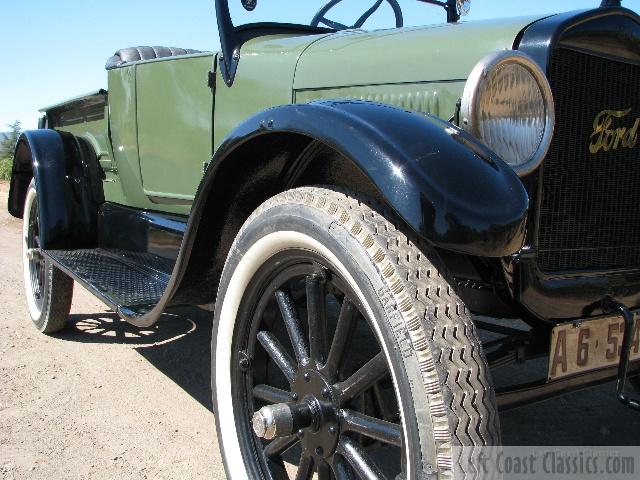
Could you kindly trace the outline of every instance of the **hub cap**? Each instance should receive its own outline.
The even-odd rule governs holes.
[[[254,432],[258,437],[269,440],[277,437],[282,438],[295,434],[299,438],[303,448],[318,460],[324,459],[333,455],[338,444],[339,434],[339,426],[340,398],[335,387],[329,383],[317,369],[303,369],[293,382],[292,397],[298,399],[298,402],[280,403],[263,407],[254,414],[252,421]]]

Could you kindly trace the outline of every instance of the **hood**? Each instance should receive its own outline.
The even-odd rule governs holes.
[[[488,53],[496,50],[511,49],[517,36],[526,27],[544,16],[530,16],[505,19],[435,25],[411,28],[371,31],[344,31],[321,38],[310,45],[301,56],[295,71],[294,90],[326,88],[341,86],[371,85],[374,78],[376,84],[387,84],[442,81],[465,81],[476,63]]]

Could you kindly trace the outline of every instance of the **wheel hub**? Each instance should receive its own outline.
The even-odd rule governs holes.
[[[308,402],[316,407],[315,415],[316,423],[311,428],[301,429],[297,433],[300,438],[302,446],[316,458],[326,458],[332,455],[337,445],[339,434],[338,412],[339,406],[337,395],[332,386],[317,370],[309,368],[303,370],[295,379],[292,386],[292,391],[301,399]]]
[[[272,439],[278,437],[285,437],[293,434],[297,435],[302,446],[308,454],[319,460],[328,458],[335,452],[339,437],[339,429],[338,412],[340,407],[337,392],[318,370],[311,368],[302,368],[292,383],[292,398],[297,399],[293,402],[281,403],[264,407],[254,414],[252,421],[253,431],[259,438]]]
[[[376,457],[382,457],[388,472],[402,472],[402,452],[392,453],[378,448],[378,442],[402,449],[402,426],[390,420],[396,411],[395,392],[382,382],[389,377],[390,369],[382,349],[367,361],[349,350],[355,346],[356,331],[362,347],[377,346],[375,333],[369,326],[368,318],[361,313],[353,293],[341,279],[330,271],[322,271],[322,265],[309,261],[309,253],[296,251],[276,254],[261,268],[259,277],[245,294],[248,315],[243,317],[243,328],[233,335],[244,349],[238,352],[237,380],[244,383],[246,402],[240,403],[239,408],[248,407],[252,420],[253,433],[243,445],[248,458],[256,458],[258,464],[250,477],[288,478],[284,463],[296,463],[294,459],[299,455],[296,479],[325,478],[386,478],[376,464]],[[300,317],[303,309],[307,318],[305,323]]]

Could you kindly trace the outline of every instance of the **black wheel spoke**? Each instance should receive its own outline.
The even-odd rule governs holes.
[[[352,399],[360,394],[388,375],[389,372],[383,352],[380,352],[346,380],[337,384],[337,387],[343,399],[348,400]]]
[[[295,479],[298,480],[310,480],[313,475],[313,470],[314,462],[312,457],[303,455],[300,460],[298,470]]]
[[[264,452],[267,457],[272,457],[281,455],[287,450],[293,446],[299,440],[297,436],[291,435],[292,436],[277,438],[273,440],[264,448]]]
[[[344,436],[340,440],[338,447],[338,453],[343,456],[359,477],[365,480],[384,480],[385,477],[366,452],[356,443]]]
[[[254,386],[253,391],[253,396],[256,398],[265,402],[274,404],[277,403],[284,403],[290,401],[291,399],[290,393],[280,389],[265,384],[262,384]]]
[[[319,273],[306,276],[306,284],[307,304],[309,331],[310,358],[320,363],[324,362],[326,353],[327,337],[327,330],[325,304],[325,276]]]
[[[374,396],[377,405],[378,411],[384,420],[392,421],[398,418],[398,417],[394,412],[389,409],[383,395],[382,390],[379,383],[376,383],[373,388]]]
[[[331,480],[331,469],[330,467],[327,463],[323,462],[318,464],[317,469],[317,476],[318,480]]]
[[[303,335],[299,320],[297,314],[289,296],[280,290],[275,293],[276,299],[292,344],[293,348],[298,364],[303,365],[307,364],[309,359],[307,343]]]
[[[361,434],[367,437],[389,444],[401,447],[402,433],[400,425],[382,420],[351,410],[340,410],[340,417],[341,429],[352,432]]]
[[[264,478],[307,480],[366,480],[392,478],[404,471],[403,434],[387,359],[371,326],[376,319],[371,319],[361,310],[351,287],[316,254],[296,251],[278,253],[262,267],[261,274],[247,291],[243,310],[248,318],[241,319],[242,331],[234,332],[234,344],[243,345],[232,381],[243,390],[233,399],[246,413],[244,420],[236,424],[243,429],[240,441],[248,441],[257,454],[254,459]]]
[[[342,457],[335,454],[332,467],[335,478],[339,480],[355,480],[355,474],[352,468],[346,460]]]
[[[296,373],[295,363],[288,353],[284,349],[276,337],[269,332],[262,331],[257,334],[258,340],[274,362],[280,369],[286,377],[289,382],[292,382]]]
[[[336,377],[346,351],[346,348],[349,344],[356,324],[359,313],[355,304],[345,297],[342,304],[334,336],[326,362],[323,368],[324,373],[329,376]]]

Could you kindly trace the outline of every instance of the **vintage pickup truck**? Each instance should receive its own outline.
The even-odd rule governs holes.
[[[378,0],[360,10],[355,0],[297,3],[215,0],[221,49],[218,53],[163,47],[126,48],[107,60],[108,92],[103,90],[45,108],[38,130],[24,132],[16,146],[8,210],[24,221],[24,273],[29,313],[37,329],[48,334],[65,328],[75,281],[85,287],[131,324],[148,328],[173,306],[215,304],[212,350],[212,392],[219,439],[228,478],[367,479],[470,478],[472,466],[456,460],[455,447],[500,445],[499,411],[617,378],[612,397],[637,410],[625,384],[638,373],[640,335],[634,312],[640,305],[640,170],[638,136],[640,121],[640,17],[615,1],[605,1],[597,8],[548,16],[472,22],[459,21],[464,2]],[[546,356],[549,360],[546,374],[495,389],[491,378],[495,369]],[[433,9],[426,2],[444,7],[448,22],[420,27]],[[501,319],[521,319],[526,328]]]

